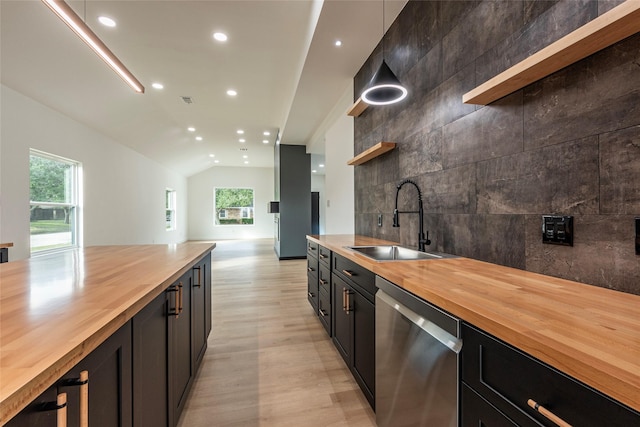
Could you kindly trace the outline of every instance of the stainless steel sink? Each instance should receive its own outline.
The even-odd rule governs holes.
[[[370,246],[347,246],[347,248],[355,251],[377,261],[406,260],[428,260],[449,258],[453,258],[456,256],[447,254],[435,252],[422,252],[417,250],[395,245],[372,245]]]

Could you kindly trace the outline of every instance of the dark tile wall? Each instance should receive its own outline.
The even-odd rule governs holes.
[[[410,88],[410,96],[398,105],[368,108],[355,122],[355,153],[361,152],[380,141],[398,142],[398,148],[355,169],[355,233],[397,241],[417,247],[418,215],[402,214],[399,228],[391,227],[397,182],[408,177],[416,181],[422,191],[432,249],[632,293],[640,294],[640,257],[634,254],[634,216],[640,216],[640,33],[487,106],[465,105],[461,95],[517,62],[616,6],[621,0],[501,1],[410,1],[386,33],[384,58],[400,80]],[[574,247],[541,244],[541,218],[543,214],[574,215]],[[379,44],[354,79],[356,99],[377,68],[383,56]],[[399,198],[400,210],[416,210],[417,194],[412,187],[404,186]],[[383,213],[383,227],[377,227],[377,214]]]

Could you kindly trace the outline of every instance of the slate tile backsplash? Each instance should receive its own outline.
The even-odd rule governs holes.
[[[418,215],[400,215],[400,228],[391,227],[397,182],[408,177],[416,181],[424,194],[425,224],[430,236],[432,249],[640,295],[640,257],[634,254],[633,218],[640,215],[640,33],[487,106],[465,105],[461,95],[498,73],[619,4],[619,0],[555,0],[409,1],[385,37],[385,57],[392,69],[411,91],[407,100],[393,106],[368,108],[354,123],[354,152],[359,153],[381,141],[397,142],[397,149],[355,168],[355,233],[396,241],[417,247]],[[541,244],[541,218],[543,214],[574,215],[574,247]],[[354,78],[354,100],[361,93],[382,60],[382,50],[379,44]],[[415,210],[418,198],[413,187],[404,187],[399,198],[400,210]],[[383,227],[376,226],[379,213],[384,214]]]

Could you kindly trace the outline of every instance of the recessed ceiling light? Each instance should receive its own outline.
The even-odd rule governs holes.
[[[214,163],[219,163],[219,160],[214,160]]]
[[[245,160],[244,163],[245,164],[249,164],[249,161]]]
[[[315,170],[312,170],[313,173],[317,173],[317,170],[313,169]]]
[[[237,91],[233,90],[234,89],[230,89],[226,91],[227,95],[233,97],[237,96]]]
[[[320,169],[321,168],[324,168],[326,166],[323,164],[319,164]]]
[[[335,42],[335,46],[338,47],[342,46],[342,41],[340,40],[336,40]]]
[[[213,154],[209,154],[210,159],[211,158],[215,157],[215,155]]]
[[[152,83],[152,87],[159,90],[164,88],[163,84],[156,82],[154,83]]]
[[[216,32],[213,34],[213,38],[218,41],[222,42],[226,42],[228,40],[228,36],[224,33],[220,32]]]
[[[237,134],[244,134],[244,130],[240,129],[238,129],[237,132]]]
[[[109,27],[114,27],[116,26],[116,22],[111,18],[104,16],[100,16],[98,19],[99,22],[103,25]]]
[[[264,131],[263,134],[265,136],[270,136],[270,132],[268,131]]]
[[[248,155],[243,155],[243,158],[246,159],[248,158]]]
[[[247,141],[243,138],[240,138],[239,141],[240,143],[244,143]]]
[[[196,129],[193,127],[189,127],[186,129],[190,132],[195,132]]]
[[[266,139],[262,141],[264,144],[268,144],[269,142],[269,140],[266,140]]]
[[[204,138],[200,136],[196,136],[195,140],[196,139],[198,141],[202,141],[203,139]]]

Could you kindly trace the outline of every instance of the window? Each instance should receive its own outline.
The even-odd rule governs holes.
[[[214,188],[214,225],[254,225],[254,190],[246,188]]]
[[[31,253],[36,253],[78,246],[78,229],[79,201],[78,187],[79,163],[74,161],[37,151],[31,149],[30,154],[30,239]]]
[[[166,231],[176,230],[176,191],[169,189],[165,189],[165,205],[166,227]]]

